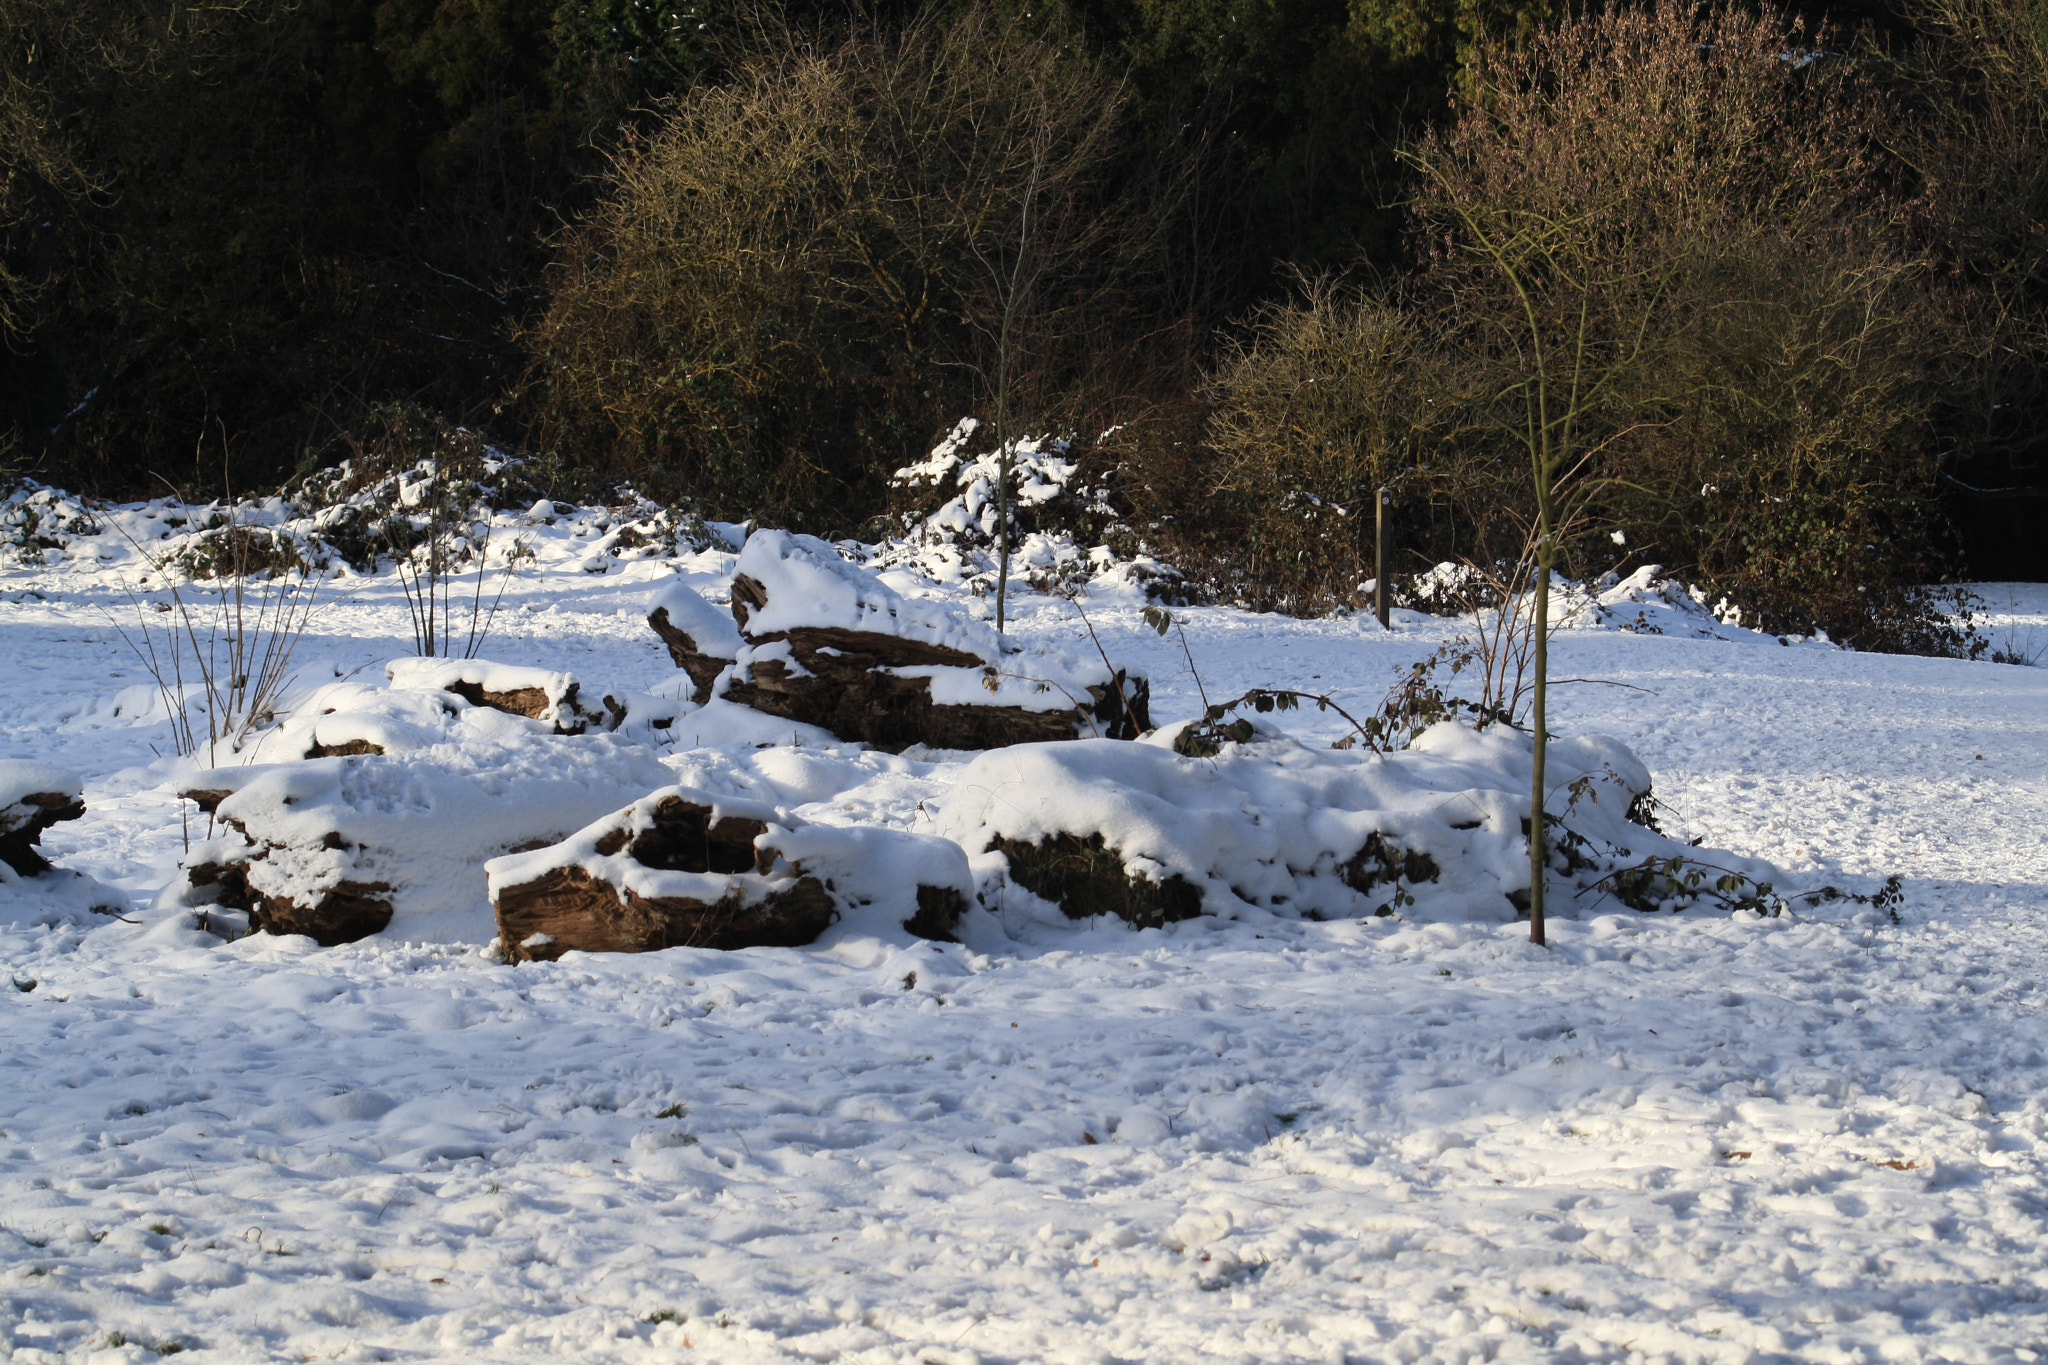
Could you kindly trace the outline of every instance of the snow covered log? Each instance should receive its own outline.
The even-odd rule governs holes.
[[[668,648],[672,661],[692,678],[695,702],[701,705],[710,699],[713,687],[720,674],[735,660],[746,643],[739,634],[729,613],[722,612],[686,586],[677,583],[658,592],[651,603],[647,622]]]
[[[74,773],[51,764],[25,760],[0,760],[0,861],[21,876],[35,875],[49,869],[51,864],[37,849],[43,831],[59,822],[77,819],[84,814],[81,779]]]
[[[181,793],[211,815],[220,835],[195,845],[185,860],[187,902],[247,911],[253,929],[305,935],[328,947],[387,931],[410,940],[482,943],[493,933],[482,865],[511,849],[546,844],[671,777],[666,769],[642,752],[604,735],[557,738],[523,729],[506,740],[432,744],[401,755],[335,757],[210,771],[196,776]]]
[[[684,787],[668,787],[609,815],[557,845],[498,858],[486,865],[503,950],[515,961],[553,961],[567,951],[644,952],[679,947],[728,949],[809,944],[837,920],[870,932],[948,939],[974,890],[965,854],[949,841],[887,829],[805,825],[769,806]]]
[[[482,661],[429,658],[408,658],[391,661],[385,671],[395,689],[442,691],[461,697],[470,704],[550,724],[558,735],[581,735],[594,723],[603,728],[605,712],[587,710],[580,699],[580,684],[573,674]]]
[[[325,684],[305,696],[274,727],[255,733],[240,748],[248,761],[407,754],[442,744],[500,746],[527,738],[542,743],[596,729],[648,742],[654,729],[670,727],[682,707],[675,701],[622,690],[604,694],[602,711],[589,709],[581,701],[579,683],[573,674],[484,662],[402,659],[386,665],[387,685],[350,680]]]
[[[873,573],[845,561],[823,540],[765,530],[750,537],[736,565],[731,608],[735,631],[692,591],[679,585],[664,589],[650,606],[649,623],[664,640],[675,663],[692,677],[699,703],[719,697],[894,752],[919,744],[935,748],[976,750],[1094,736],[1129,740],[1150,728],[1148,680],[1057,649],[1021,646],[934,603],[904,598]]]

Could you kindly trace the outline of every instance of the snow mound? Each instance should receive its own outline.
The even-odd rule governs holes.
[[[249,737],[240,753],[250,763],[355,755],[411,754],[438,745],[510,746],[528,738],[580,734],[596,728],[645,744],[656,730],[669,728],[683,707],[677,702],[622,689],[606,690],[601,708],[586,708],[578,679],[571,673],[472,661],[406,658],[386,664],[387,687],[350,680],[322,685],[303,695],[276,724]]]
[[[186,904],[216,903],[248,912],[254,927],[280,933],[305,933],[328,945],[382,932],[410,941],[485,942],[494,931],[482,864],[512,848],[550,842],[670,779],[667,770],[642,750],[606,735],[554,737],[534,722],[499,717],[522,727],[493,734],[468,731],[455,740],[377,756],[354,755],[208,771],[191,780],[182,792],[227,829],[187,854]]]
[[[1594,582],[1577,582],[1553,574],[1549,616],[1552,630],[1618,630],[1623,633],[1676,636],[1732,642],[1833,647],[1824,632],[1812,637],[1782,637],[1743,626],[1743,610],[1724,597],[1667,576],[1661,564],[1641,566],[1626,577],[1611,573]],[[1399,584],[1397,596],[1405,604],[1437,616],[1491,619],[1503,610],[1525,622],[1533,615],[1530,592],[1503,602],[1500,581],[1471,565],[1446,561]]]
[[[1646,565],[1624,578],[1614,578],[1588,587],[1571,587],[1562,626],[1611,627],[1627,633],[1681,636],[1734,642],[1831,645],[1824,631],[1813,637],[1780,637],[1743,626],[1743,609],[1704,589],[1667,577],[1661,565]]]
[[[514,734],[551,733],[553,727],[473,704],[449,692],[397,689],[352,681],[324,684],[304,696],[275,726],[252,737],[243,750],[250,763],[357,754],[408,754],[440,744],[507,742]]]
[[[1013,650],[991,626],[970,619],[937,602],[904,598],[868,569],[848,562],[827,542],[811,536],[768,530],[750,536],[735,565],[733,617],[748,641],[773,642],[799,627],[834,629],[917,641],[990,662]]]
[[[826,942],[834,944],[858,937],[905,942],[908,936],[949,941],[961,914],[974,902],[976,888],[969,861],[961,846],[943,838],[875,826],[845,826],[791,821],[787,828],[770,833],[763,846],[796,867],[821,878],[837,906],[838,919]]]
[[[15,873],[5,861],[0,861],[0,929],[39,928],[109,922],[114,917],[126,918],[134,908],[127,894],[90,876],[68,869],[53,869],[31,878]],[[33,990],[33,978],[14,977],[11,983],[17,992]]]
[[[539,721],[564,734],[575,734],[602,720],[602,712],[588,712],[579,701],[580,685],[574,674],[474,660],[454,660],[431,658],[408,658],[391,661],[385,669],[394,689],[453,693],[472,703]]]
[[[981,858],[982,871],[1058,904],[1070,918],[1112,912],[1145,925],[1205,913],[1233,919],[1251,913],[1318,919],[1394,914],[1417,920],[1511,920],[1527,903],[1531,740],[1504,728],[1481,732],[1448,723],[1432,727],[1401,753],[1378,755],[1315,749],[1278,737],[1229,746],[1211,760],[1174,754],[1170,730],[1135,744],[1085,743],[1022,746],[983,755],[958,771],[937,828]],[[1555,872],[1581,889],[1645,859],[1693,852],[1641,824],[1650,775],[1624,745],[1604,736],[1553,741],[1547,767]],[[1745,862],[1733,870],[1754,881],[1772,875],[1765,865]]]

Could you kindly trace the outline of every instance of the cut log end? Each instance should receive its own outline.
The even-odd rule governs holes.
[[[595,851],[608,858],[626,850],[642,866],[665,871],[727,874],[767,870],[754,843],[768,828],[758,820],[729,817],[714,820],[712,809],[670,795],[657,804],[651,826],[641,831],[617,828],[598,838]]]
[[[919,885],[916,892],[917,913],[903,925],[913,935],[923,939],[946,942],[957,942],[957,927],[967,908],[965,899],[957,888]]]
[[[252,930],[281,935],[305,935],[327,948],[377,935],[390,924],[393,914],[388,884],[343,880],[303,903],[288,897],[262,894],[251,886],[246,862],[200,863],[187,869],[188,884],[196,891],[211,891],[214,904],[248,912]]]
[[[391,889],[386,883],[361,883],[343,880],[303,907],[286,897],[251,895],[249,909],[252,928],[272,934],[309,936],[325,948],[365,939],[384,930],[390,923],[394,912],[387,895]]]

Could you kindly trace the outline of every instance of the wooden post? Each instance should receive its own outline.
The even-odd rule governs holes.
[[[1375,555],[1375,607],[1377,618],[1383,629],[1390,629],[1387,539],[1387,511],[1390,500],[1389,490],[1382,486],[1376,494]]]

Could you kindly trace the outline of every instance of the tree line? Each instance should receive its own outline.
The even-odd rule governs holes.
[[[624,480],[698,511],[838,535],[871,533],[904,495],[887,481],[967,413],[1004,435],[1070,431],[1119,496],[1124,535],[1191,569],[1196,588],[1263,608],[1318,612],[1356,599],[1378,489],[1393,490],[1401,567],[1541,558],[1586,577],[1656,561],[1723,593],[1757,624],[1892,648],[1949,647],[1919,583],[2011,571],[1992,511],[2030,508],[2048,410],[2048,12],[2029,0],[1877,0],[1829,9],[1554,0],[977,0],[851,7],[762,0],[0,0],[0,463],[90,491],[276,483],[430,422],[473,428],[580,489]]]

